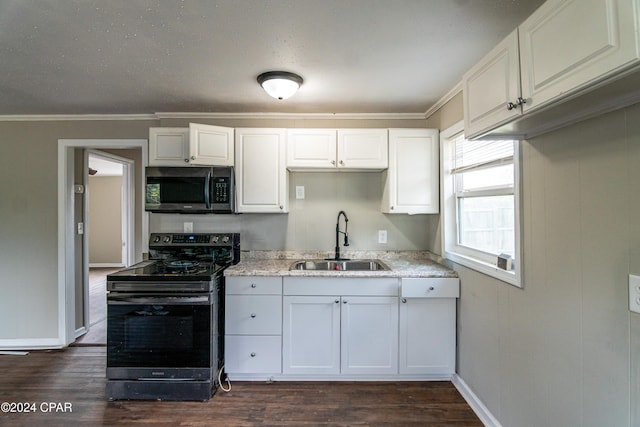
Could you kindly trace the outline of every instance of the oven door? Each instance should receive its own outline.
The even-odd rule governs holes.
[[[212,374],[218,367],[217,343],[219,336],[217,321],[218,301],[216,293],[154,296],[111,292],[107,297],[107,379],[180,379],[191,380],[210,379]]]

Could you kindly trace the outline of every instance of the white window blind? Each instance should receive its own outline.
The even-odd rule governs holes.
[[[465,139],[464,136],[460,136],[454,141],[455,147],[454,164],[451,173],[456,174],[469,171],[495,167],[506,164],[513,163],[514,151],[514,141],[510,140],[470,141]]]

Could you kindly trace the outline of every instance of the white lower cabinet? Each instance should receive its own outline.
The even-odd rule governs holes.
[[[248,377],[252,379],[267,378],[281,373],[282,345],[282,277],[227,277],[225,287],[225,371],[231,380]]]
[[[448,376],[455,373],[456,349],[456,299],[459,295],[459,279],[455,278],[402,278],[401,282],[399,320],[400,339],[399,344],[399,374],[434,375]]]
[[[284,278],[283,316],[283,373],[304,376],[337,375],[369,376],[384,375],[396,375],[398,371],[398,284],[397,279]]]
[[[459,295],[459,280],[455,278],[401,278],[269,277],[244,277],[227,277],[226,296],[225,369],[231,380],[314,380],[331,379],[335,380],[446,379],[455,373],[456,339],[456,299]]]

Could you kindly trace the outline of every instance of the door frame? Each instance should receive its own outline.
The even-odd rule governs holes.
[[[76,296],[75,285],[75,251],[74,238],[75,234],[74,201],[74,179],[75,173],[74,150],[79,148],[84,149],[122,149],[141,148],[142,168],[141,174],[142,178],[141,194],[144,194],[144,187],[145,175],[144,168],[148,162],[148,139],[58,139],[58,146],[58,299],[58,339],[60,346],[66,346],[72,343],[76,339],[75,316],[75,300]],[[142,213],[142,223],[141,236],[148,235],[148,216],[144,211],[144,196],[140,208]],[[142,252],[146,250],[146,242],[142,239]],[[85,168],[89,167],[85,162]]]

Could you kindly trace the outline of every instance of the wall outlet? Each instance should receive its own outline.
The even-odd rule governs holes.
[[[640,313],[640,276],[629,275],[629,306],[631,312]]]
[[[193,222],[184,222],[183,225],[183,232],[186,233],[192,233],[193,231]]]
[[[386,244],[387,242],[387,230],[378,230],[378,243],[382,244]]]
[[[296,186],[296,199],[305,199],[305,187],[303,186]]]

